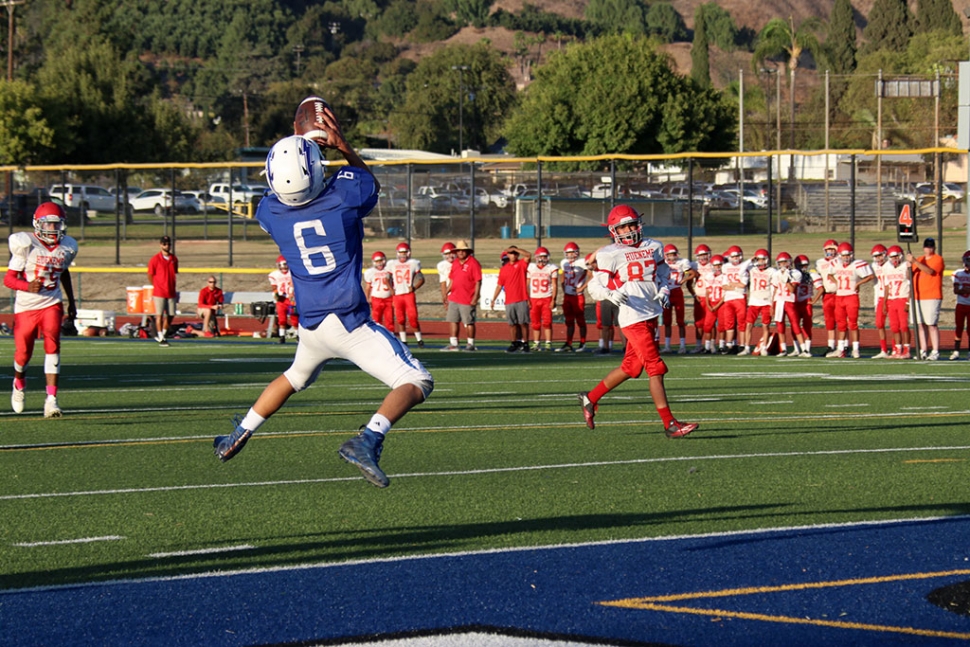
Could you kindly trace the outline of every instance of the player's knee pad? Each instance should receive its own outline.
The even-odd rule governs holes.
[[[45,374],[59,374],[60,367],[59,354],[60,353],[46,354],[44,363],[45,369]]]

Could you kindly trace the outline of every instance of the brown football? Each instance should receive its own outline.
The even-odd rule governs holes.
[[[297,108],[294,119],[294,133],[312,139],[327,139],[327,133],[319,128],[322,123],[321,115],[325,107],[329,109],[329,105],[324,99],[315,96],[311,96],[304,99]]]

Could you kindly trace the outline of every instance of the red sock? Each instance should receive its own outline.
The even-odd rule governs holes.
[[[662,420],[665,429],[675,420],[668,405],[668,407],[659,408],[658,406],[657,410]]]
[[[587,394],[587,396],[594,405],[610,390],[602,380],[594,389]]]
[[[888,349],[886,340],[881,340],[880,343],[881,351],[885,353]]]

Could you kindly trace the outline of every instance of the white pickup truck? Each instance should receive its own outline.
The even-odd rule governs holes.
[[[270,187],[262,185],[233,184],[231,187],[231,197],[233,203],[246,203],[252,201],[253,198],[261,198]],[[209,188],[208,193],[215,198],[220,198],[228,204],[230,197],[230,185],[227,183],[212,183]]]

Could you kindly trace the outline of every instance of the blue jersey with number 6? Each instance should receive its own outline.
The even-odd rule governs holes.
[[[299,207],[286,206],[270,193],[260,201],[256,215],[259,224],[273,239],[288,263],[293,279],[295,298],[301,326],[313,330],[328,314],[336,314],[349,332],[370,319],[370,311],[361,285],[363,225],[362,220],[378,202],[374,177],[367,171],[353,167],[343,167],[329,178],[321,194],[309,203]]]

